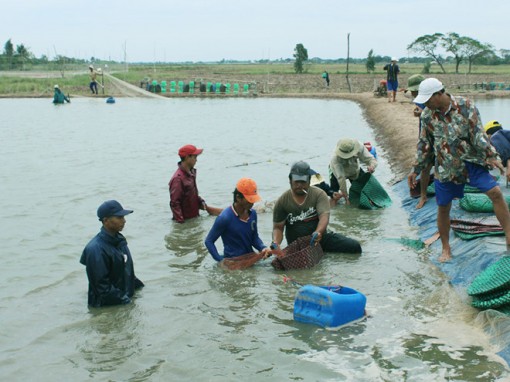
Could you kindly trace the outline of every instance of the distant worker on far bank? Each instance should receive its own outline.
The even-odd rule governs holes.
[[[102,74],[99,68],[96,72],[92,64],[89,67],[90,86],[89,84],[90,89],[92,92],[92,94],[98,94],[97,80],[97,76],[98,74]]]
[[[68,96],[66,97],[59,87],[59,85],[55,85],[54,88],[54,94],[53,103],[56,104],[63,104],[66,102],[70,103],[70,99]]]
[[[398,87],[398,75],[400,71],[397,63],[398,61],[396,57],[392,57],[390,63],[385,65],[383,69],[387,72],[387,86],[388,102],[396,102],[396,94]]]
[[[329,87],[330,82],[329,73],[326,71],[325,70],[322,74],[322,78],[324,78],[326,87]]]

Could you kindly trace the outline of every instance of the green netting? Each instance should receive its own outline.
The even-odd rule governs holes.
[[[494,212],[493,208],[493,204],[489,197],[485,194],[466,194],[459,202],[460,207],[465,210],[471,212]],[[510,195],[506,195],[505,199],[508,205],[510,202]]]
[[[487,294],[502,291],[506,292],[510,287],[510,256],[505,256],[488,267],[476,277],[468,288],[467,291],[469,295],[481,298]],[[491,297],[487,295],[486,297]]]
[[[410,248],[418,250],[425,248],[425,243],[422,241],[418,239],[413,239],[402,237],[398,238],[387,238],[386,240],[390,241],[397,242]]]
[[[498,297],[494,297],[487,300],[483,300],[477,297],[473,297],[472,306],[476,308],[483,309],[497,308],[505,305],[510,304],[510,291],[505,290],[503,294],[498,296]],[[496,294],[493,296],[497,296]]]
[[[486,236],[503,236],[504,232],[503,231],[497,232],[490,232],[470,233],[455,231],[454,229],[454,234],[460,238],[464,240],[470,240],[481,237]]]
[[[362,209],[375,209],[384,208],[390,206],[392,202],[388,194],[374,176],[370,173],[366,173],[362,172],[356,180],[352,182],[349,192],[349,199],[352,204]]]

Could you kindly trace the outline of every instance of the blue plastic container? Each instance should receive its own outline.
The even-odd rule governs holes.
[[[106,99],[106,103],[111,104],[115,103],[115,99],[113,97],[109,97]]]
[[[354,321],[361,319],[365,316],[366,298],[363,294],[353,289],[342,286],[321,286],[305,285],[299,289],[296,295],[294,305],[294,320],[300,322],[314,324],[322,327],[331,328],[336,328]]]

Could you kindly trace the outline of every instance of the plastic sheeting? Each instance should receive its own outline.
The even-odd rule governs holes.
[[[482,271],[508,253],[504,236],[488,236],[477,238],[473,240],[463,240],[455,235],[451,229],[450,234],[450,244],[452,252],[452,260],[442,264],[438,260],[441,253],[441,243],[439,239],[430,245],[431,251],[430,261],[436,265],[449,279],[451,284],[467,304],[471,305],[471,298],[467,294],[467,289],[471,283]],[[424,242],[437,232],[437,205],[433,196],[429,196],[426,204],[420,209],[415,209],[418,199],[411,198],[406,179],[394,185],[394,189],[402,198],[402,206],[409,215],[410,224],[419,227],[418,232],[420,239]],[[501,349],[498,353],[510,366],[510,316],[494,310],[486,310],[479,313],[476,320],[481,322],[493,341]],[[494,213],[477,213],[464,211],[460,208],[458,200],[453,200],[450,216],[453,219],[470,219],[494,216]],[[506,198],[510,195],[510,191],[500,180],[499,184]]]

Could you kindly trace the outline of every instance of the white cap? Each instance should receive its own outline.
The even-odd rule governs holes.
[[[392,56],[391,61],[395,61],[398,62],[398,61],[396,57],[393,57]]]
[[[93,69],[93,65],[89,65],[89,68]]]
[[[56,89],[59,88],[59,87],[58,83],[57,85],[54,85],[55,90]]]
[[[434,93],[441,91],[444,87],[442,83],[438,79],[434,78],[427,78],[420,83],[418,91],[418,96],[412,101],[415,103],[423,104],[427,102]]]

